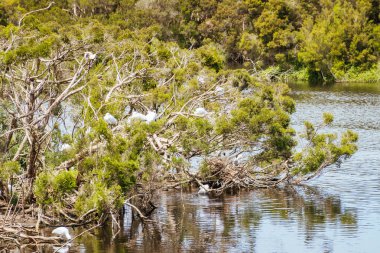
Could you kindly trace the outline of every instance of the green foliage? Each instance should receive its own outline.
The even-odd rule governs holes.
[[[54,178],[53,182],[53,186],[54,192],[55,192],[59,195],[69,194],[70,193],[77,187],[76,184],[76,180],[78,173],[79,172],[75,170],[71,170],[69,171],[62,171],[57,174]]]
[[[218,71],[223,68],[226,62],[253,63],[256,71],[276,65],[280,67],[281,72],[294,69],[308,69],[308,81],[357,80],[357,75],[348,75],[349,70],[353,68],[361,72],[373,69],[379,60],[380,42],[378,3],[368,0],[340,1],[305,1],[291,2],[280,0],[259,1],[253,0],[235,1],[231,0],[211,1],[176,0],[164,1],[91,1],[76,1],[76,9],[71,1],[60,1],[47,11],[33,13],[25,18],[24,27],[31,31],[37,31],[43,34],[60,34],[68,43],[72,38],[66,33],[80,32],[83,40],[100,45],[108,40],[107,29],[113,29],[119,38],[133,37],[131,31],[141,30],[140,37],[143,41],[149,41],[154,37],[166,41],[176,41],[184,48],[196,47],[200,49],[204,64]],[[0,24],[8,27],[16,23],[23,14],[48,5],[49,1],[7,1],[0,4],[1,13]],[[45,55],[47,47],[35,48],[29,45],[24,45],[27,47],[17,52],[8,52],[3,62],[9,63],[17,59],[22,60],[27,55]],[[170,59],[170,50],[161,45],[155,51],[160,59]],[[226,60],[218,56],[220,50],[225,52]],[[148,80],[145,85],[152,88],[152,80]],[[84,30],[82,24],[91,25]],[[368,80],[368,76],[363,76],[364,80]],[[371,78],[370,81],[379,80]]]
[[[1,164],[0,165],[0,179],[1,181],[5,181],[9,179],[13,176],[19,174],[21,171],[21,167],[18,161],[8,161]]]
[[[69,171],[65,171],[51,172],[47,171],[40,173],[37,177],[35,182],[33,191],[35,196],[38,203],[43,205],[55,203],[63,203],[65,197],[72,193],[77,188],[76,181],[78,174],[78,170],[71,170]]]
[[[349,2],[345,1],[337,1],[329,5],[323,6],[322,11],[315,21],[309,19],[305,20],[300,33],[302,43],[302,47],[298,55],[300,61],[308,66],[311,80],[332,80],[338,78],[351,67],[361,66],[362,69],[370,69],[378,60],[378,49],[372,38],[376,36],[374,32],[374,23],[368,22],[366,10],[371,7],[368,2],[364,1],[356,3],[356,7]]]
[[[198,49],[197,51],[200,56],[201,60],[204,65],[213,69],[218,72],[219,71],[223,68],[225,63],[225,59],[220,49],[218,49],[216,45],[212,44],[208,44]]]
[[[357,151],[357,147],[356,143],[358,139],[358,134],[350,130],[348,130],[342,134],[339,141],[337,134],[325,133],[319,133],[315,130],[316,128],[309,122],[305,122],[305,133],[304,137],[308,140],[309,144],[302,151],[295,154],[294,159],[297,165],[293,171],[294,175],[301,174],[306,174],[316,172],[326,166],[340,161],[351,156]],[[323,114],[324,125],[328,125],[332,123],[333,119],[332,115],[328,113]]]
[[[325,125],[331,125],[332,121],[333,123],[334,118],[332,114],[330,113],[323,113],[323,121]]]
[[[83,214],[90,210],[95,208],[98,213],[102,213],[106,212],[110,210],[116,210],[122,206],[121,191],[120,187],[116,185],[109,187],[100,180],[96,180],[89,183],[84,184],[81,188],[78,195],[77,200],[75,203],[75,209],[79,214]]]

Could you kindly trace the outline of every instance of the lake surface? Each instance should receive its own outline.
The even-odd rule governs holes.
[[[306,84],[292,84],[293,96],[297,102],[297,111],[292,117],[292,124],[296,130],[302,129],[303,121],[308,120],[315,123],[320,122],[323,112],[332,112],[336,118],[329,131],[341,132],[348,127],[359,134],[358,152],[350,159],[344,162],[340,167],[332,166],[318,178],[308,182],[307,186],[286,188],[278,190],[258,190],[215,198],[187,193],[163,193],[158,202],[159,207],[153,217],[154,222],[143,225],[139,223],[131,223],[130,215],[127,211],[121,231],[115,241],[111,244],[110,228],[104,228],[76,239],[71,248],[60,252],[194,252],[315,252],[367,253],[380,252],[380,84],[338,84],[331,86],[310,86]],[[40,250],[44,252],[52,252],[52,247]],[[77,229],[72,232],[77,235],[81,230]]]

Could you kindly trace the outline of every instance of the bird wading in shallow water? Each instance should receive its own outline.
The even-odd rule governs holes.
[[[206,194],[209,190],[210,189],[208,184],[204,184],[206,185],[201,185],[199,188],[198,194]]]
[[[61,238],[68,241],[69,240],[73,239],[72,238],[70,234],[68,229],[65,227],[59,227],[55,229],[52,232],[52,234],[57,235]]]

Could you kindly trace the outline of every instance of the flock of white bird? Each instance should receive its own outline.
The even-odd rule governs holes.
[[[149,124],[157,119],[157,113],[152,111],[148,110],[147,114],[143,114],[139,112],[133,111],[131,115],[126,122],[130,123],[134,120],[139,120],[144,121]],[[107,124],[112,125],[116,125],[118,124],[118,120],[111,114],[107,112],[103,118],[106,122]],[[208,115],[209,113],[206,109],[202,107],[199,107],[194,110],[194,115],[196,116],[203,117]],[[64,149],[63,145],[61,149]]]
[[[139,120],[144,121],[149,124],[150,123],[155,120],[156,120],[157,116],[157,114],[156,113],[152,111],[148,111],[146,115],[142,114],[143,113],[136,112],[134,111],[130,117],[128,119],[128,123],[129,123],[133,120]]]
[[[65,227],[56,227],[52,232],[52,234],[57,236],[61,238],[63,240],[68,241],[72,240],[72,237],[69,232],[69,229]],[[201,184],[199,188],[198,194],[203,195],[208,193],[210,189],[209,185],[207,184]],[[67,252],[65,247],[59,252]]]
[[[152,111],[148,111],[146,115],[138,112],[134,111],[128,119],[128,124],[133,120],[139,120],[144,121],[148,124],[157,119],[157,114]],[[68,241],[70,241],[72,238],[67,227],[58,227],[52,231],[52,234],[56,235],[62,239]],[[118,120],[114,116],[107,112],[103,118],[108,125],[113,126],[118,124]],[[203,117],[208,115],[210,113],[206,109],[202,107],[198,107],[194,111],[195,116]],[[208,184],[201,184],[199,188],[198,194],[206,194],[209,192],[210,188]],[[96,58],[96,54],[89,52],[85,52],[84,56],[86,59],[93,60]],[[65,143],[61,145],[60,151],[67,151],[72,148],[70,144]],[[214,90],[219,94],[223,94],[225,88],[218,87]],[[205,81],[205,77],[198,77],[198,81],[203,84]]]

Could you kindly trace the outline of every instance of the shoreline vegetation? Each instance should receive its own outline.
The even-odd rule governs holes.
[[[261,71],[259,71],[254,75],[258,80],[266,82],[277,81],[282,81],[287,83],[292,82],[296,82],[301,81],[311,83],[374,83],[380,83],[380,67],[378,66],[372,69],[364,71],[359,71],[353,70],[343,73],[342,72],[339,76],[335,76],[333,80],[322,80],[314,81],[313,79],[312,81],[307,69],[289,70],[282,72],[279,67],[270,67]]]
[[[135,219],[147,220],[156,207],[154,203],[155,195],[161,190],[186,188],[190,185],[202,188],[207,194],[218,194],[239,189],[270,188],[301,183],[319,175],[329,165],[338,164],[356,152],[358,135],[350,130],[340,133],[326,133],[323,129],[333,124],[333,115],[326,112],[318,126],[305,121],[304,132],[298,133],[290,126],[290,115],[295,111],[295,102],[289,95],[290,89],[278,79],[298,78],[320,83],[343,80],[360,72],[363,80],[378,80],[380,35],[378,1],[303,1],[288,3],[282,0],[256,1],[197,1],[155,0],[59,1],[5,0],[0,6],[0,248],[40,243],[60,243],[59,238],[41,235],[41,226],[99,226],[105,222],[112,222],[113,233],[117,234],[120,228],[118,223],[126,204],[133,210]],[[202,159],[199,169],[195,174],[191,169],[193,159]],[[297,148],[296,137],[305,140],[301,150]],[[228,68],[235,63],[240,68]]]

